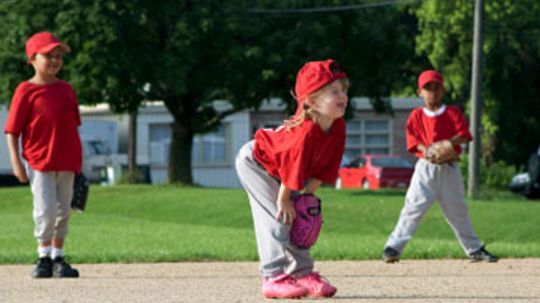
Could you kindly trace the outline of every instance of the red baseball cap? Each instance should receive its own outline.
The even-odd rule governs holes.
[[[69,53],[71,49],[68,45],[58,40],[52,33],[48,32],[40,32],[31,36],[26,42],[26,49],[27,61],[29,62],[33,55],[40,53],[45,54],[51,51],[56,47],[60,46],[65,53]]]
[[[439,84],[444,87],[444,79],[441,73],[438,72],[434,70],[427,70],[423,72],[419,75],[418,82],[418,89],[422,89],[424,86],[430,82],[434,82]]]
[[[324,61],[314,61],[306,63],[300,70],[297,75],[295,89],[295,93],[298,105],[297,113],[302,107],[303,101],[308,95],[317,91],[325,85],[338,79],[347,78],[347,74],[343,72],[335,60],[331,59],[328,59]]]

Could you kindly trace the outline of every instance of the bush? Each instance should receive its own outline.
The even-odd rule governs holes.
[[[517,170],[515,166],[507,164],[503,161],[497,161],[493,163],[488,166],[484,160],[480,160],[480,175],[479,186],[482,187],[492,189],[507,189],[512,177],[522,170],[520,166]],[[460,167],[463,177],[465,184],[467,184],[468,180],[468,157],[462,157],[460,163]]]

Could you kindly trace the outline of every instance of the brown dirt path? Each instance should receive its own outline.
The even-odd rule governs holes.
[[[260,280],[257,274],[257,263],[251,262],[225,263],[211,263],[110,264],[87,264],[75,266],[81,271],[81,279],[53,279],[35,280],[29,277],[33,266],[25,265],[14,265],[0,266],[0,303],[53,302],[171,302],[279,302],[275,300],[264,300],[260,294]],[[470,263],[464,260],[405,260],[395,264],[385,264],[380,261],[356,261],[318,262],[315,267],[339,288],[336,297],[323,301],[328,302],[416,302],[540,302],[540,259],[506,259],[494,264],[482,263]],[[292,302],[321,302],[322,300],[303,299]]]

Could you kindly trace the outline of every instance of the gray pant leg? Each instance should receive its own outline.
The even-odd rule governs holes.
[[[41,242],[48,242],[52,241],[56,216],[58,210],[58,206],[56,202],[56,193],[53,173],[47,173],[31,170],[33,169],[28,168],[30,183],[33,196],[33,216],[35,224],[34,235],[37,240]]]
[[[310,249],[302,249],[290,244],[286,246],[287,252],[291,260],[289,265],[286,269],[286,273],[293,276],[297,277],[301,277],[306,275],[312,272],[314,267],[314,262],[310,254]]]
[[[480,249],[483,245],[475,233],[470,220],[468,212],[468,208],[464,198],[464,193],[463,182],[459,168],[456,163],[452,165],[442,165],[441,180],[443,180],[440,185],[440,202],[442,211],[447,221],[452,228],[462,247],[467,255]]]
[[[255,232],[260,260],[260,270],[262,275],[266,277],[274,276],[285,272],[296,273],[306,270],[313,267],[313,262],[309,256],[309,253],[290,246],[289,243],[291,225],[280,222],[275,219],[275,215],[277,212],[277,205],[276,203],[280,185],[278,181],[268,175],[266,171],[256,163],[253,157],[253,146],[254,142],[250,141],[242,147],[237,156],[236,161],[236,169],[240,180],[248,195],[255,227]],[[289,258],[293,258],[292,262]]]
[[[48,242],[55,238],[60,239],[64,239],[67,233],[67,224],[70,214],[70,204],[72,193],[74,174],[73,172],[45,172],[35,171],[30,168],[27,168],[29,175],[31,188],[33,195],[33,216],[35,223],[34,235],[39,242]]]
[[[436,168],[425,161],[419,160],[416,165],[414,173],[409,187],[406,196],[405,204],[401,212],[398,222],[386,243],[384,247],[391,247],[401,252],[414,235],[423,217],[436,198],[434,190],[436,182]]]
[[[54,235],[52,236],[56,239],[63,239],[66,237],[68,230],[68,222],[70,217],[71,211],[71,202],[73,195],[73,186],[75,173],[71,172],[58,172],[56,175],[56,188],[58,204],[58,210],[56,218]]]

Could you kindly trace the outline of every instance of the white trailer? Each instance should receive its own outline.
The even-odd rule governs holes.
[[[7,143],[6,136],[2,135],[0,140],[0,176],[8,176],[12,175],[12,171]],[[7,106],[2,104],[0,107],[0,126],[2,129],[2,133],[3,134],[3,130],[5,126],[7,118]]]

